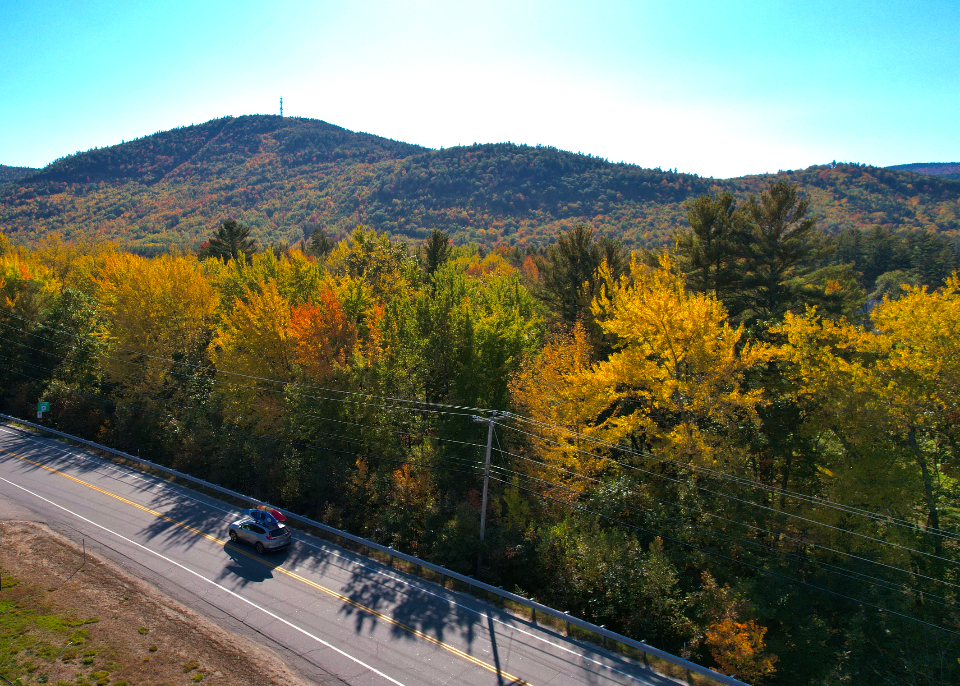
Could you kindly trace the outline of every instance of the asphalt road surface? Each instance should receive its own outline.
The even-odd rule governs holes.
[[[294,532],[295,542],[284,552],[261,557],[247,546],[228,543],[227,526],[241,515],[238,508],[51,440],[0,423],[0,518],[40,521],[114,561],[190,607],[278,652],[291,665],[316,683],[382,686],[528,684],[536,686],[632,684],[671,685],[679,683],[596,647],[574,641],[441,586],[403,574],[317,538]]]

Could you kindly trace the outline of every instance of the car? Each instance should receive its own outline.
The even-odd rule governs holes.
[[[288,547],[292,541],[290,529],[276,521],[273,517],[268,516],[255,521],[253,516],[246,516],[232,523],[229,529],[230,540],[235,543],[245,542],[252,545],[258,554],[263,554],[269,551],[276,551]]]

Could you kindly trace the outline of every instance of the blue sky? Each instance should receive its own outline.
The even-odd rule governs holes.
[[[66,154],[220,116],[276,112],[282,95],[285,114],[322,119],[341,126],[432,147],[499,141],[550,145],[641,165],[720,177],[798,168],[834,160],[886,165],[914,162],[960,161],[960,4],[956,0],[753,2],[698,1],[650,2],[285,2],[98,2],[0,1],[0,164],[42,166]]]

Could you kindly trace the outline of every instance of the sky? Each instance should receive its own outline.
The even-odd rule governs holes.
[[[0,165],[41,167],[64,155],[222,116],[277,113],[282,96],[285,115],[320,119],[347,128],[434,148],[489,142],[540,144],[636,164],[720,178],[801,168],[837,160],[879,165],[960,161],[960,4],[956,0],[652,1],[455,2],[199,1],[0,0]]]

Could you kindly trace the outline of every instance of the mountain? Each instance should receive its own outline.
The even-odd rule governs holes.
[[[601,158],[539,146],[488,144],[433,150],[362,133],[356,133],[318,120],[261,116],[227,117],[65,157],[0,189],[0,229],[16,240],[31,242],[53,231],[68,237],[94,232],[148,254],[172,246],[193,247],[227,217],[248,224],[260,242],[295,242],[319,225],[335,237],[343,236],[359,222],[396,235],[418,240],[436,228],[449,232],[457,242],[519,245],[548,243],[559,230],[583,221],[631,246],[663,244],[684,221],[684,202],[702,193],[728,190],[744,198],[765,189],[774,178],[783,177],[802,187],[828,231],[876,225],[907,229],[928,228],[954,235],[960,233],[960,181],[854,164],[816,166],[803,170],[722,180],[609,162]]]
[[[0,186],[13,182],[38,171],[37,169],[26,167],[19,167],[0,165]]]
[[[914,164],[895,165],[887,168],[903,171],[934,176],[938,176],[953,179],[960,179],[960,163],[912,163]]]

